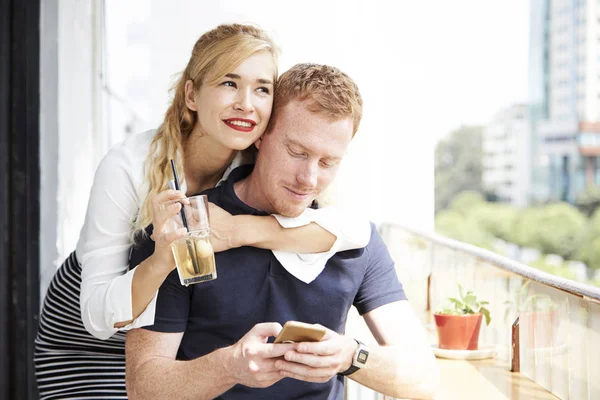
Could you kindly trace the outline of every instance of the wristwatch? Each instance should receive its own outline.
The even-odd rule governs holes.
[[[353,357],[353,360],[351,365],[348,369],[344,371],[339,373],[339,375],[346,376],[351,374],[357,371],[361,368],[365,366],[369,356],[369,352],[368,348],[365,344],[361,342],[356,339],[354,339],[357,343],[357,348]]]

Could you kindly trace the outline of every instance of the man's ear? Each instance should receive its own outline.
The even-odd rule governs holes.
[[[187,80],[185,84],[185,101],[186,105],[189,109],[193,111],[197,111],[197,106],[195,103],[195,95],[194,84],[191,80]]]

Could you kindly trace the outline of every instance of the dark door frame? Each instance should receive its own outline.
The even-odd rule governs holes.
[[[40,0],[0,0],[0,322],[0,399],[37,399],[33,361],[34,341],[37,330],[39,311],[39,261],[40,173],[39,169],[40,55]]]

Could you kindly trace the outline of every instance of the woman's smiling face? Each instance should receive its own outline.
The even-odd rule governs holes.
[[[248,58],[232,71],[227,74],[214,85],[202,84],[198,91],[189,91],[186,100],[188,107],[197,113],[198,119],[194,132],[210,138],[215,142],[226,148],[234,150],[242,150],[247,148],[259,138],[265,130],[270,118],[273,101],[274,79],[276,68],[272,55],[266,51],[259,51]],[[194,85],[190,80],[187,85]]]

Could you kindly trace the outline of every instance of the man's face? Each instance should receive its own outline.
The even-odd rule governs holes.
[[[332,120],[322,115],[312,113],[306,109],[306,103],[293,100],[276,113],[272,129],[256,143],[259,150],[254,173],[258,173],[258,182],[262,193],[260,193],[263,211],[294,217],[300,215],[322,191],[326,189],[335,177],[340,163],[352,138],[353,132],[353,121],[351,117],[338,120]]]

